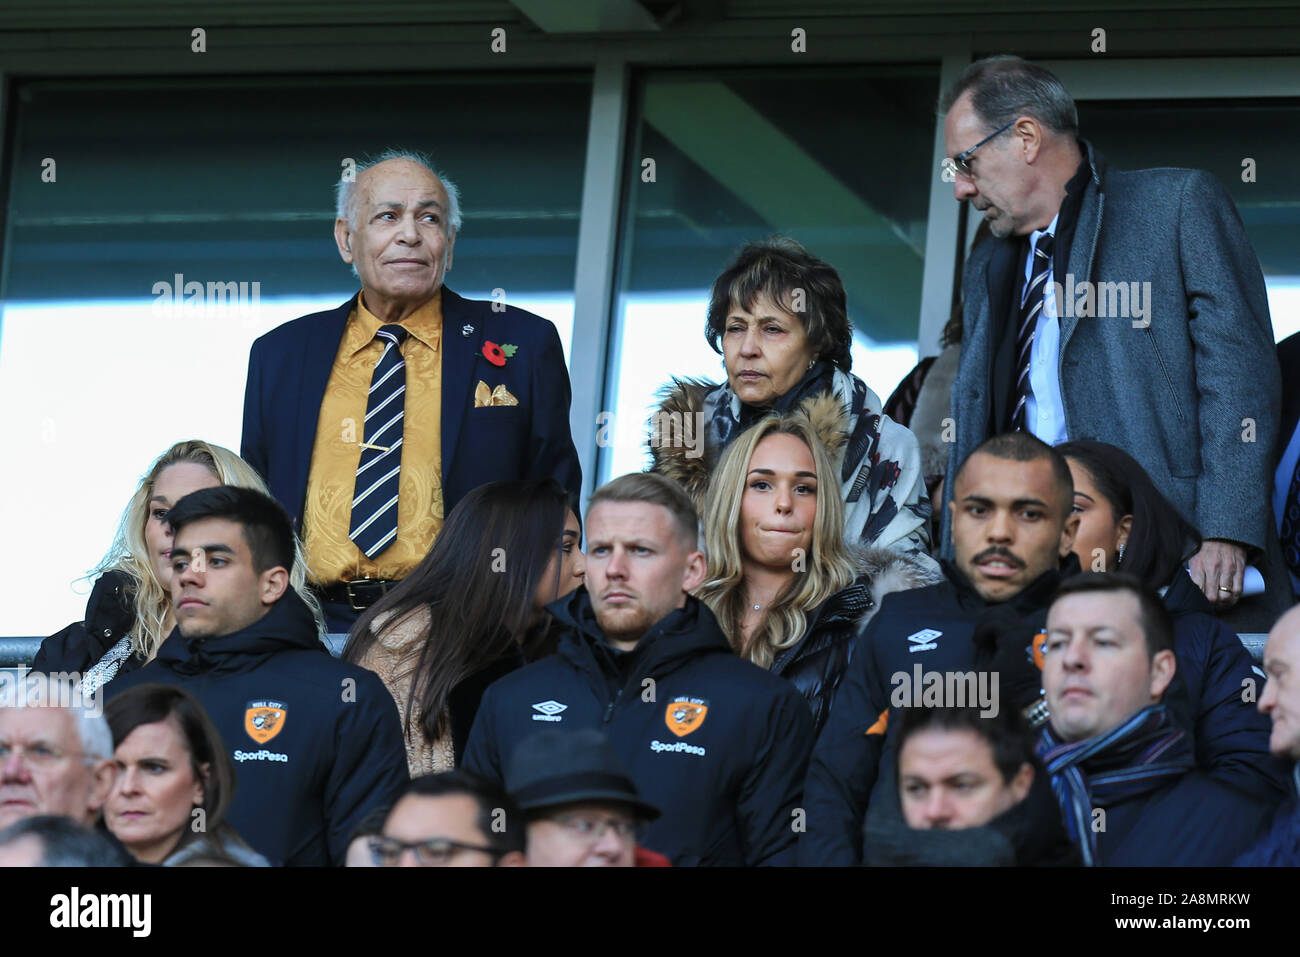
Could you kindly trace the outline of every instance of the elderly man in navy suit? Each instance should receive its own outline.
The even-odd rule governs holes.
[[[498,479],[554,477],[576,497],[580,491],[580,466],[569,428],[570,385],[559,336],[551,322],[503,303],[466,300],[443,286],[461,221],[457,188],[419,154],[389,151],[339,184],[335,236],[340,256],[361,280],[361,292],[336,309],[302,317],[265,334],[251,347],[240,454],[262,474],[303,538],[309,563],[332,632],[347,631],[362,611],[413,569],[428,552],[448,512],[473,487]]]
[[[1191,577],[1218,611],[1224,612],[1240,599],[1248,559],[1261,564],[1269,587],[1253,630],[1265,629],[1292,600],[1269,507],[1279,400],[1279,372],[1263,276],[1235,207],[1213,175],[1193,169],[1117,170],[1079,134],[1075,104],[1056,75],[1016,57],[993,57],[971,64],[942,99],[947,157],[943,171],[958,198],[983,213],[994,237],[973,252],[965,270],[962,355],[951,398],[955,424],[950,473],[986,436],[1024,429],[1050,444],[1091,437],[1122,447],[1141,463],[1162,492],[1202,534],[1205,542],[1188,564]]]

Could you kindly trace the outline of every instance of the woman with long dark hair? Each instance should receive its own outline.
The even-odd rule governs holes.
[[[1255,697],[1245,692],[1263,683],[1252,670],[1252,660],[1235,633],[1211,614],[1211,605],[1186,571],[1186,562],[1200,547],[1201,535],[1159,491],[1141,465],[1122,449],[1100,441],[1078,440],[1056,446],[1071,469],[1075,491],[1074,510],[1081,518],[1073,549],[1084,571],[1120,571],[1133,575],[1159,593],[1174,619],[1177,671],[1165,700],[1187,728],[1194,728],[1197,763],[1226,783],[1255,794],[1286,789],[1284,770],[1268,753],[1269,721],[1256,710]]]
[[[553,650],[547,604],[570,593],[582,581],[585,565],[580,548],[581,531],[575,508],[564,488],[552,479],[500,481],[486,484],[467,494],[450,513],[430,552],[415,570],[356,621],[342,658],[376,672],[392,693],[403,715],[409,766],[413,776],[447,770],[459,764],[482,693],[490,683],[510,671]]]

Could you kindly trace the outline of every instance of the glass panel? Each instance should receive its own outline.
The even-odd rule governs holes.
[[[1278,341],[1300,330],[1300,247],[1294,238],[1300,233],[1300,188],[1291,174],[1290,159],[1300,144],[1300,101],[1292,99],[1249,100],[1217,99],[1162,101],[1094,101],[1078,103],[1081,131],[1114,167],[1133,169],[1171,166],[1204,169],[1216,176],[1235,202],[1260,262],[1266,283],[1275,337]],[[1243,181],[1245,159],[1254,160],[1254,182]]]
[[[24,461],[0,476],[0,523],[11,545],[0,558],[0,580],[20,584],[24,601],[0,603],[0,635],[44,635],[82,617],[88,583],[70,584],[103,556],[128,497],[152,459],[176,440],[198,436],[237,450],[248,349],[253,339],[281,322],[344,302],[358,288],[333,243],[333,189],[345,162],[395,146],[427,150],[461,189],[464,218],[447,286],[477,299],[503,289],[506,300],[555,321],[568,350],[590,87],[589,75],[475,76],[440,78],[274,78],[211,80],[32,82],[16,90],[16,131],[0,318],[0,406],[11,411],[7,445]]]
[[[849,314],[855,326],[854,369],[884,401],[915,362],[938,76],[937,65],[884,67],[646,73],[637,82],[629,167],[631,183],[624,200],[612,357],[605,407],[615,413],[602,438],[601,479],[647,467],[646,426],[656,390],[674,375],[723,380],[722,358],[710,349],[703,334],[709,287],[743,243],[775,233],[791,236],[837,269],[847,289]]]

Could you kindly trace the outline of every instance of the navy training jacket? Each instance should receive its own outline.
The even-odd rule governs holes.
[[[318,638],[313,616],[292,588],[258,622],[230,635],[186,641],[177,628],[164,642],[153,662],[104,686],[110,699],[136,685],[157,682],[182,687],[198,698],[215,725],[234,762],[238,781],[226,820],[246,842],[275,865],[343,865],[348,840],[358,823],[372,808],[390,803],[409,777],[401,725],[394,700],[375,673],[334,659]]]
[[[585,586],[548,607],[566,628],[556,653],[497,680],[484,695],[466,750],[465,767],[499,783],[519,742],[544,729],[597,729],[606,734],[642,798],[660,808],[663,815],[648,826],[638,843],[669,857],[675,866],[793,864],[796,830],[803,820],[798,806],[813,735],[810,709],[795,686],[734,655],[709,609],[693,597],[650,629],[632,653],[614,652],[602,639]]]

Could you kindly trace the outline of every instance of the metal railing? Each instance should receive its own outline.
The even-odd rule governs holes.
[[[0,668],[16,668],[30,666],[44,637],[0,637]],[[347,637],[346,633],[330,634],[325,637],[325,642],[332,655],[337,657],[341,654]]]
[[[36,653],[43,638],[37,637],[10,637],[0,639],[0,668],[13,668],[29,666]],[[1256,664],[1260,663],[1267,634],[1247,633],[1238,636]],[[325,642],[335,657],[340,655],[347,638],[347,634],[331,634],[326,637]]]

